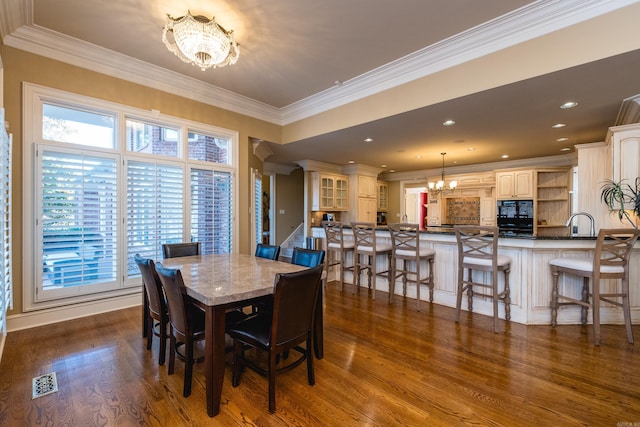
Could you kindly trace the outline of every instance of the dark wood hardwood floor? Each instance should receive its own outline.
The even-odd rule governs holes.
[[[396,297],[394,305],[387,305],[386,294],[380,294],[374,302],[365,288],[353,296],[349,285],[342,294],[333,282],[325,290],[325,358],[315,362],[316,386],[307,385],[304,365],[277,378],[277,412],[271,415],[267,408],[267,380],[247,369],[238,388],[231,387],[231,368],[227,367],[220,415],[211,419],[206,414],[203,364],[195,365],[192,396],[182,398],[183,364],[177,360],[175,375],[167,376],[167,366],[158,366],[158,339],[149,352],[141,335],[141,308],[128,309],[26,330],[9,333],[0,367],[0,426],[202,426],[206,425],[431,426],[445,425],[504,426],[625,426],[640,425],[640,327],[634,326],[636,345],[627,344],[623,325],[603,326],[601,347],[592,345],[591,326],[526,326],[501,322],[504,332],[493,334],[491,317],[463,314],[461,324],[454,323],[454,309],[423,303],[421,312],[415,312],[415,301]],[[32,377],[56,371],[59,392],[31,400]]]

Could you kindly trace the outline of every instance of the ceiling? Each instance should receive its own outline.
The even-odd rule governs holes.
[[[529,39],[637,2],[629,0],[600,1],[500,0],[403,0],[397,3],[386,0],[325,0],[321,3],[296,0],[111,0],[107,1],[65,0],[8,0],[0,9],[0,28],[5,44],[46,55],[47,44],[58,47],[56,58],[83,65],[82,56],[99,50],[104,63],[119,64],[125,79],[130,67],[166,70],[212,88],[232,105],[249,105],[269,120],[285,126],[296,120],[286,118],[289,113],[325,102],[333,107],[348,104],[353,98],[341,101],[336,89],[354,87],[376,74],[378,81],[395,81],[379,88],[369,85],[366,97],[420,77],[405,73],[382,77],[388,65],[423,59],[438,49],[461,46],[479,32],[504,34],[491,50],[496,51],[527,40],[522,23],[516,30],[513,23],[538,22]],[[404,172],[440,167],[440,152],[447,152],[447,165],[468,165],[500,161],[502,154],[517,159],[559,155],[576,144],[603,141],[609,126],[615,125],[623,99],[640,94],[640,40],[633,29],[628,30],[637,45],[618,54],[584,62],[579,65],[432,103],[326,132],[320,131],[285,144],[269,143],[273,153],[266,161],[286,164],[308,159],[343,165],[349,161]],[[160,39],[166,15],[181,16],[188,9],[195,15],[214,16],[226,29],[232,29],[241,51],[238,64],[204,71],[184,63],[167,50]],[[560,22],[556,15],[543,20],[545,13],[571,5]],[[450,59],[453,65],[467,60],[472,49],[467,46],[464,57]],[[569,99],[578,102],[578,106],[568,110],[558,108]],[[455,119],[455,126],[441,126],[445,119]],[[568,126],[556,130],[550,126],[561,121]],[[316,113],[297,114],[302,121]],[[490,53],[490,43],[485,43],[483,54]],[[515,69],[521,58],[512,58]],[[549,52],[555,57],[563,52]]]

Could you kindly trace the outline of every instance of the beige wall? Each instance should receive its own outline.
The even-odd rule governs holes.
[[[401,200],[400,185],[400,181],[393,181],[387,183],[389,192],[388,193],[389,202],[387,216],[387,224],[400,222],[401,218],[400,211],[402,199]]]
[[[276,175],[276,204],[273,208],[272,211],[275,216],[276,228],[276,244],[281,244],[299,224],[304,221],[304,199],[305,195],[304,188],[304,172],[302,168],[294,170],[290,175]],[[280,210],[284,210],[285,214],[280,214]]]
[[[14,137],[13,170],[12,184],[14,200],[13,227],[14,274],[14,309],[9,315],[22,313],[22,252],[25,245],[31,246],[32,242],[23,242],[22,205],[23,146],[22,135],[22,82],[27,82],[148,110],[156,109],[165,114],[232,130],[239,131],[239,252],[248,253],[251,241],[249,207],[252,200],[250,192],[250,168],[262,169],[262,162],[254,155],[249,137],[280,142],[282,127],[272,124],[171,94],[38,56],[24,51],[2,46],[0,52],[3,69],[3,87],[6,118]]]

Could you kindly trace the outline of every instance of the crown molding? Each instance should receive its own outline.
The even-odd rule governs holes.
[[[364,175],[368,176],[377,177],[380,173],[384,171],[384,169],[367,165],[361,164],[349,164],[342,167],[342,173],[349,175]]]
[[[372,70],[343,83],[281,108],[277,108],[218,87],[68,36],[33,25],[32,0],[3,0],[0,4],[0,31],[5,45],[160,90],[279,125],[286,125],[312,116],[463,63],[635,3],[639,0],[540,0]]]
[[[263,162],[269,156],[273,155],[273,151],[269,147],[268,143],[262,140],[255,140],[252,142],[253,148],[253,153]]]
[[[263,175],[274,175],[278,174],[285,175],[289,175],[295,170],[300,168],[299,166],[287,165],[278,163],[268,162],[263,162]]]
[[[322,172],[341,174],[343,173],[342,166],[330,163],[323,162],[309,159],[305,159],[294,162],[298,165],[303,168],[305,172],[309,171]]]
[[[380,92],[507,48],[635,3],[638,0],[616,0],[612,1],[594,0],[540,0],[528,5],[398,59],[331,88],[289,105],[282,109],[282,120],[284,125],[298,121]]]
[[[577,153],[573,152],[566,154],[552,156],[487,163],[446,167],[446,175],[449,176],[463,174],[476,173],[514,168],[534,168],[574,166],[578,163]],[[387,172],[383,173],[379,178],[384,181],[422,181],[426,182],[428,177],[438,176],[442,173],[442,168],[429,169],[416,171],[391,173]]]
[[[37,26],[22,26],[4,39],[5,45],[76,66],[194,100],[279,125],[281,125],[279,109],[221,88],[113,51],[72,37]]]
[[[33,7],[32,0],[3,0],[0,4],[0,40],[4,40],[5,37],[10,34],[23,25],[31,25],[33,22]]]
[[[621,105],[615,124],[617,126],[638,123],[640,122],[640,94],[624,99]]]

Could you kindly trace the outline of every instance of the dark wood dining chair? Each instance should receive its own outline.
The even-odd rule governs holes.
[[[147,349],[151,349],[154,335],[159,337],[160,342],[159,349],[159,365],[164,365],[166,357],[167,328],[169,321],[169,316],[164,293],[161,282],[156,271],[154,261],[136,254],[135,261],[141,272],[142,280],[144,288],[145,300],[143,316],[147,317],[145,322],[147,342]]]
[[[171,258],[198,255],[202,254],[201,253],[201,242],[189,242],[185,243],[162,244],[163,255],[164,259]]]
[[[194,351],[194,344],[205,339],[205,312],[193,304],[187,293],[180,270],[176,269],[165,268],[162,264],[158,263],[156,269],[166,295],[170,324],[170,352],[168,370],[169,375],[174,373],[176,356],[185,362],[183,397],[188,397],[191,393],[192,374],[194,363],[203,360],[203,356],[196,358]]]
[[[274,260],[278,260],[279,255],[280,251],[280,246],[277,245],[259,244],[256,247],[255,256],[257,257]]]
[[[549,261],[553,282],[551,301],[551,324],[554,329],[557,324],[558,310],[560,306],[573,305],[581,305],[581,322],[584,326],[587,322],[588,310],[592,309],[593,339],[595,345],[600,345],[600,302],[602,301],[617,307],[621,307],[625,322],[628,342],[632,344],[634,340],[633,336],[629,295],[629,261],[633,247],[640,236],[640,230],[628,229],[600,229],[598,235],[592,259],[572,257],[553,258]],[[559,284],[560,273],[582,278],[582,287],[579,292],[571,293],[569,284],[563,286],[562,294]],[[604,291],[601,286],[601,280],[620,279],[620,289],[616,291]],[[579,299],[574,296],[580,295]]]
[[[268,376],[269,411],[273,413],[276,409],[275,394],[275,385],[276,375],[291,369],[307,360],[308,385],[315,385],[312,348],[312,339],[314,324],[314,314],[319,292],[323,265],[297,272],[276,275],[273,296],[273,309],[260,312],[227,328],[227,333],[234,339],[234,355],[232,383],[235,388],[239,385],[241,373],[245,365],[263,375]],[[268,352],[268,360],[266,368],[244,357],[247,346]],[[276,369],[276,356],[288,350],[296,350],[301,356],[289,361]],[[300,346],[305,342],[305,348]]]

